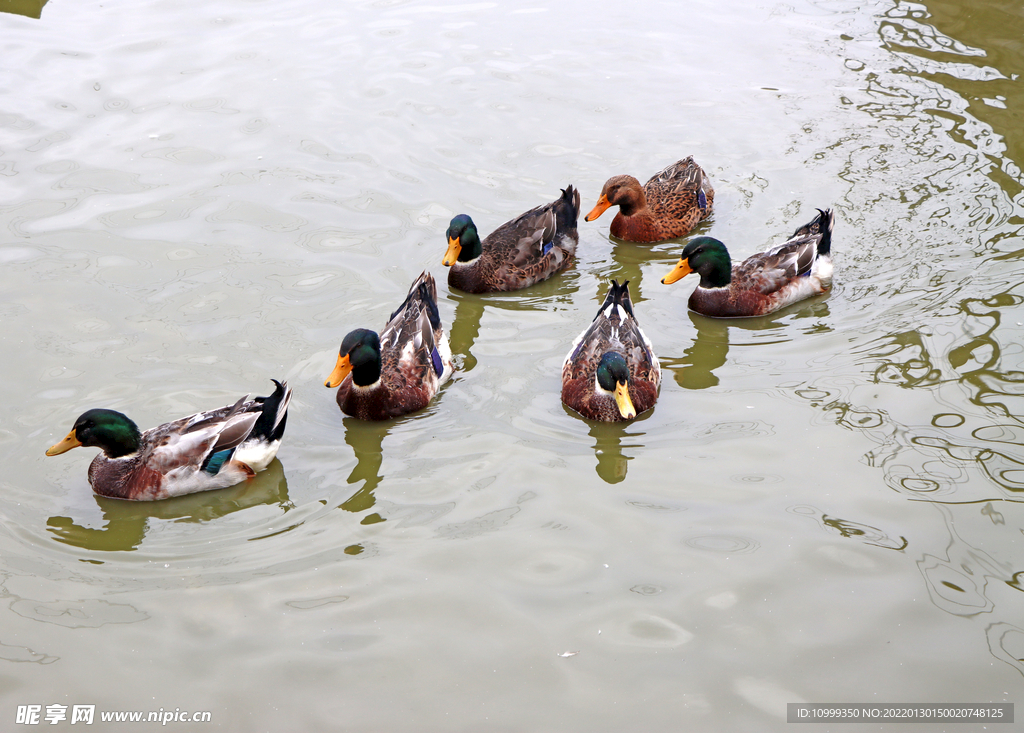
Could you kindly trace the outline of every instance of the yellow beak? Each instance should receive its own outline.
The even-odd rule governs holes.
[[[74,428],[62,441],[50,447],[45,454],[48,456],[55,456],[66,452],[74,448],[82,445],[75,435]]]
[[[461,251],[460,238],[448,238],[448,248],[442,262],[443,266],[450,266],[455,264]]]
[[[636,417],[636,412],[629,395],[627,383],[617,382],[614,397],[618,407],[619,411],[623,418],[630,419]]]
[[[335,368],[325,382],[325,387],[332,388],[339,386],[343,380],[352,370],[352,366],[348,354],[343,355],[339,355]]]
[[[585,217],[585,221],[589,222],[596,219],[608,209],[611,205],[606,196],[607,195],[602,194],[593,208]]]
[[[664,284],[671,284],[676,282],[692,272],[692,271],[687,260],[680,259],[680,260],[672,271],[660,281]]]

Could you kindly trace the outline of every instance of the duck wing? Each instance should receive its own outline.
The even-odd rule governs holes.
[[[559,199],[535,208],[500,226],[484,239],[482,245],[485,253],[494,263],[494,279],[516,283],[516,287],[525,287],[549,277],[567,266],[574,255],[578,241],[577,222],[581,205],[579,192],[571,185],[563,190]]]
[[[707,211],[713,199],[714,192],[700,165],[695,162],[692,156],[688,157],[672,164],[650,178],[644,186],[644,194],[652,211],[663,212],[667,215],[679,215],[695,207],[702,212]]]

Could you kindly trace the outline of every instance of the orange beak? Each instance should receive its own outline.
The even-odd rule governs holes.
[[[451,266],[455,264],[461,251],[460,238],[448,238],[448,248],[442,262],[443,266]]]
[[[680,259],[674,269],[660,281],[664,284],[671,284],[676,282],[692,272],[692,271],[687,260]]]
[[[605,194],[602,194],[593,208],[585,217],[585,221],[589,222],[595,220],[608,209],[611,205]]]
[[[352,370],[352,366],[348,354],[343,355],[339,355],[335,368],[324,383],[325,387],[332,388],[339,386],[343,380]]]
[[[82,445],[75,435],[74,428],[62,441],[50,447],[45,454],[48,456],[55,456],[66,452],[74,448]]]

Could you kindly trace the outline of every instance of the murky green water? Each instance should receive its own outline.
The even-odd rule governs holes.
[[[2,394],[0,505],[0,722],[11,729],[19,706],[92,704],[99,711],[209,710],[214,730],[402,731],[785,730],[786,702],[1021,702],[1024,452],[1023,154],[1024,11],[1011,2],[609,3],[262,2],[237,0],[191,3],[50,0],[39,19],[0,14],[0,214]],[[661,286],[681,244],[633,245],[608,239],[609,216],[581,226],[577,265],[560,277],[522,293],[477,297],[448,291],[441,263],[448,219],[465,211],[486,231],[576,184],[588,210],[610,174],[646,176],[690,153],[705,167],[717,191],[714,216],[702,226],[744,257],[783,237],[825,205],[837,209],[834,292],[762,320],[718,322],[685,311],[692,282]],[[91,450],[48,459],[43,454],[89,406],[119,408],[145,427],[270,388],[269,377],[287,378],[296,391],[281,459],[248,485],[149,505],[94,498],[85,479]],[[427,410],[399,421],[368,425],[342,416],[322,382],[348,329],[381,326],[423,268],[441,281],[441,311],[462,369]],[[628,426],[588,424],[559,404],[559,367],[570,342],[591,319],[611,278],[630,279],[638,313],[665,373],[658,406]]]

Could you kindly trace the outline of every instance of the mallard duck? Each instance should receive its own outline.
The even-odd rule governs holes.
[[[712,213],[714,190],[701,168],[690,156],[669,166],[654,176],[641,188],[638,180],[630,175],[613,176],[605,183],[597,203],[584,219],[589,222],[596,219],[611,206],[619,206],[619,211],[611,222],[610,233],[617,238],[631,242],[648,243],[685,236],[697,224]]]
[[[693,272],[700,274],[700,283],[689,298],[689,308],[698,313],[713,317],[744,317],[764,315],[806,298],[827,292],[831,285],[833,269],[830,251],[834,217],[831,209],[819,210],[819,215],[811,222],[797,229],[789,240],[765,252],[754,255],[734,267],[724,243],[710,237],[697,237],[686,244],[678,264],[662,281],[668,285]]]
[[[448,341],[443,331],[436,302],[436,285],[432,276],[425,271],[414,281],[404,303],[392,314],[381,335],[367,329],[355,329],[343,338],[335,368],[325,382],[326,388],[338,387],[337,401],[342,411],[349,415],[366,420],[383,420],[403,415],[425,407],[443,383],[449,379],[454,370]]]
[[[628,420],[653,407],[657,399],[661,376],[660,365],[653,352],[651,344],[636,321],[626,281],[620,286],[614,279],[605,299],[591,325],[576,339],[563,364],[562,371],[562,402],[585,417],[593,420],[610,421]]]
[[[82,414],[66,437],[46,451],[46,456],[55,456],[79,446],[98,447],[102,452],[93,459],[88,472],[89,481],[95,493],[108,497],[132,500],[156,500],[197,492],[228,487],[250,478],[267,467],[275,457],[285,428],[291,392],[286,383],[274,380],[276,390],[268,397],[242,398],[232,405],[194,414],[140,433],[136,423],[122,413],[107,409],[91,409]]]
[[[447,231],[448,248],[442,263],[449,267],[448,286],[470,293],[480,293],[518,290],[547,279],[568,267],[572,262],[578,241],[577,222],[580,209],[580,193],[570,185],[562,191],[561,197],[553,202],[533,209],[502,225],[481,241],[473,220],[467,215],[461,214],[453,218]]]

